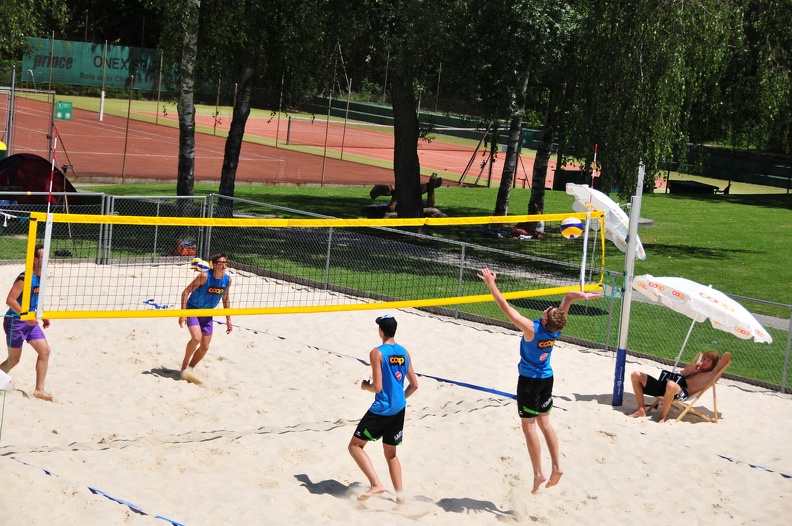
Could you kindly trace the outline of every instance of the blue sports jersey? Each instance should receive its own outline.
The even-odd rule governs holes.
[[[377,347],[382,355],[382,390],[375,395],[375,400],[369,410],[375,414],[386,416],[397,414],[406,407],[406,398],[404,392],[404,381],[409,367],[409,359],[405,348],[398,344],[384,344]]]
[[[32,277],[31,290],[31,294],[29,312],[32,312],[36,310],[37,306],[40,284],[40,277],[34,273]],[[17,317],[18,316],[10,307],[5,316]],[[24,280],[25,274],[23,271],[16,279],[15,282]],[[17,300],[21,307],[22,303],[23,294],[20,294]]]
[[[212,269],[205,271],[208,277],[205,283],[191,293],[188,299],[186,309],[194,309],[215,308],[219,303],[226,291],[231,277],[225,273],[221,279],[214,278]]]
[[[553,376],[553,371],[550,362],[551,355],[557,338],[561,335],[561,331],[553,332],[547,331],[541,324],[541,318],[534,321],[534,339],[530,342],[526,342],[524,336],[520,341],[520,362],[518,367],[520,375],[530,378],[548,378]]]

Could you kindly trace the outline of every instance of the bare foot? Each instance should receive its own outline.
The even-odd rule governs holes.
[[[402,493],[398,493],[396,494],[396,498],[395,500],[397,504],[403,504],[407,501],[406,500]]]
[[[194,384],[202,384],[202,379],[196,374],[195,374],[192,368],[189,367],[181,371],[180,375],[181,379]]]
[[[636,418],[641,417],[645,417],[647,416],[645,411],[644,408],[638,408],[635,412],[628,415],[630,417]]]
[[[534,483],[533,488],[531,492],[532,494],[536,494],[539,490],[542,483],[546,482],[546,478],[542,475],[536,475],[538,476],[534,476]]]
[[[545,487],[549,488],[550,487],[555,486],[560,480],[563,474],[563,471],[559,470],[557,471],[553,471]]]
[[[385,492],[385,487],[373,487],[366,492],[360,495],[357,498],[358,501],[364,501],[370,498],[375,495],[381,494]]]
[[[47,401],[53,401],[53,396],[49,393],[47,392],[43,389],[35,389],[33,393],[33,396],[40,399]]]

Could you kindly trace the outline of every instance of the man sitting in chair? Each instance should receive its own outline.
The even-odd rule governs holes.
[[[656,397],[662,397],[662,408],[659,423],[664,422],[674,400],[685,400],[707,386],[717,373],[716,367],[721,358],[717,352],[711,350],[703,353],[700,362],[689,364],[678,374],[663,370],[658,380],[638,370],[630,374],[638,408],[635,412],[629,415],[634,418],[646,416],[644,394]],[[723,357],[729,356],[728,351]]]

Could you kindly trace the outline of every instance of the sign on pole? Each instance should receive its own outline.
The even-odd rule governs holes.
[[[57,101],[56,106],[55,118],[58,120],[72,120],[72,102],[67,102]]]

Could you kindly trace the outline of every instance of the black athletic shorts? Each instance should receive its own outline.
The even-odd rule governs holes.
[[[517,393],[518,411],[520,418],[533,418],[543,413],[547,413],[552,409],[553,403],[552,393],[553,383],[553,377],[545,378],[530,378],[520,375],[518,381]]]
[[[403,437],[403,431],[406,408],[397,413],[389,416],[379,415],[368,411],[361,420],[354,433],[354,436],[362,440],[373,441],[383,438],[383,443],[394,446],[401,444]]]
[[[651,376],[647,375],[647,380],[644,389],[644,394],[656,397],[663,397],[665,394],[667,382],[673,380],[658,380]],[[686,389],[686,383],[683,377],[679,383],[680,387],[680,392],[675,395],[675,399],[685,401],[688,396]],[[664,377],[668,375],[660,375]],[[681,374],[677,376],[681,378]]]

